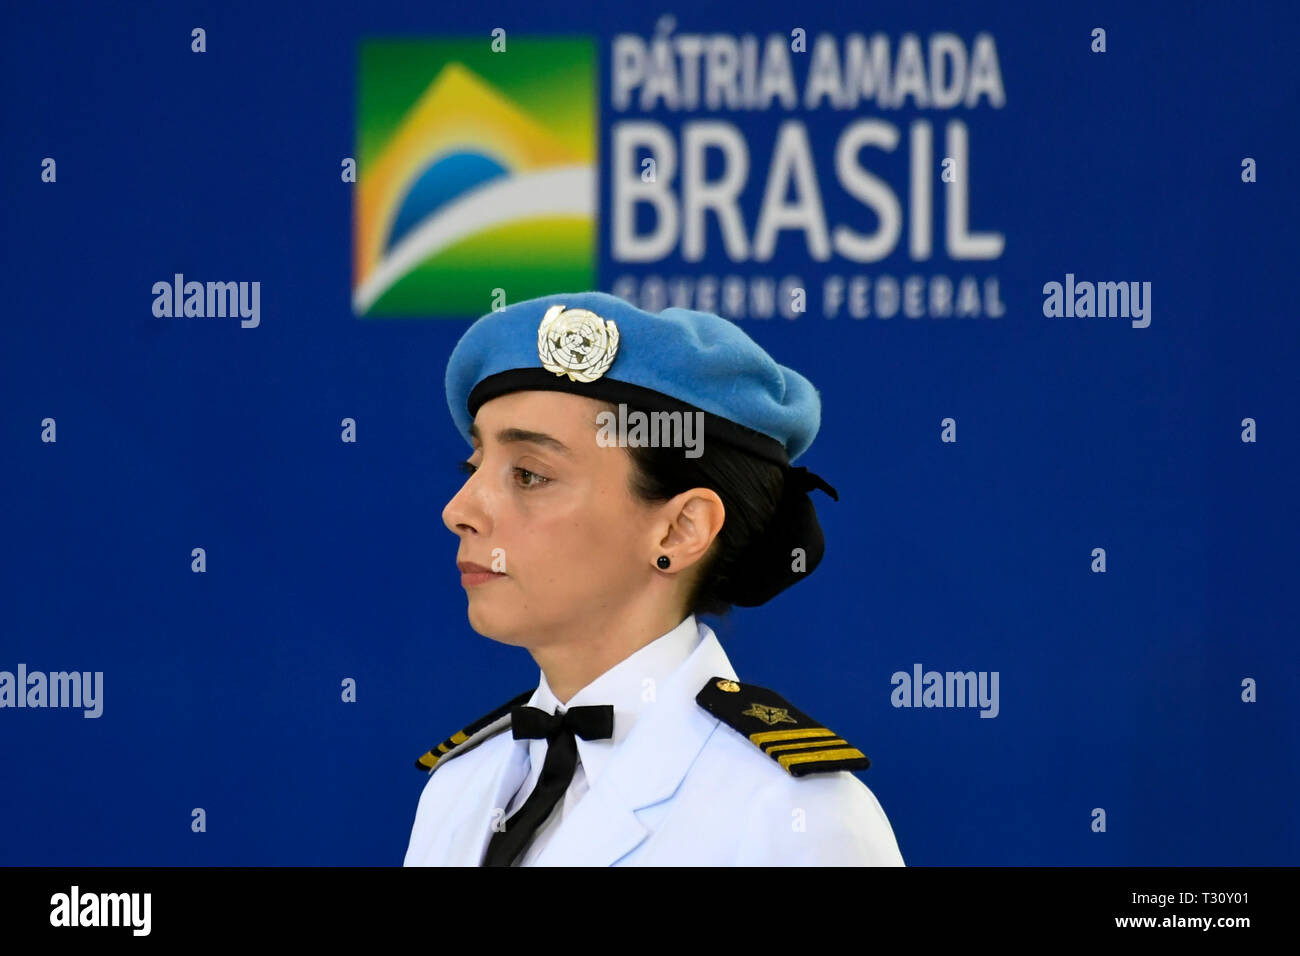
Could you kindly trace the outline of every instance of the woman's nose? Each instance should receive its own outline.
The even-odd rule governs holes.
[[[454,534],[459,535],[470,530],[482,532],[482,509],[477,506],[472,488],[474,477],[471,475],[446,505],[443,510],[442,517],[445,525]]]

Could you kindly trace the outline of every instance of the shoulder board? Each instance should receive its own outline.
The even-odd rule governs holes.
[[[697,694],[696,701],[705,710],[743,735],[795,777],[818,772],[868,769],[870,761],[862,752],[770,689],[717,676],[711,678]]]
[[[526,704],[536,689],[531,688],[474,721],[424,754],[415,761],[415,766],[422,771],[432,773],[441,762],[468,751],[492,736],[510,726],[510,712],[513,707]]]

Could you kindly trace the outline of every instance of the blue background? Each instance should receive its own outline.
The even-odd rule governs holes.
[[[944,261],[941,226],[927,271],[1000,276],[1002,319],[743,320],[745,331],[822,390],[823,431],[800,462],[828,478],[842,500],[815,495],[829,547],[819,572],[770,603],[714,625],[742,679],[772,687],[867,751],[874,765],[860,775],[883,803],[908,864],[1297,864],[1296,445],[1296,128],[1295,7],[1279,4],[822,6],[743,2],[678,10],[677,32],[849,32],[994,34],[1007,97],[1004,109],[951,110],[971,128],[972,230],[1005,233],[1004,256],[981,269]],[[441,509],[463,479],[454,465],[469,452],[454,430],[441,389],[446,358],[469,320],[357,319],[350,310],[352,185],[339,182],[339,159],[355,153],[356,52],[363,37],[575,33],[596,36],[605,101],[610,37],[621,31],[649,37],[662,10],[573,3],[413,4],[22,4],[9,8],[3,39],[4,306],[0,419],[5,509],[1,669],[105,671],[103,717],[56,709],[0,709],[0,864],[400,864],[424,779],[412,761],[448,734],[538,681],[531,657],[473,633]],[[201,280],[261,280],[261,327],[242,330],[235,319],[155,319],[151,286],[177,272]],[[1041,287],[1070,272],[1081,280],[1150,280],[1153,322],[1044,318]],[[1001,712],[891,707],[891,673],[925,669],[999,671]],[[755,154],[746,209],[751,229],[778,114],[734,113]],[[816,275],[800,242],[783,241],[764,272]],[[729,271],[714,224],[704,263],[660,262],[661,271]],[[829,151],[846,119],[822,112],[805,117],[818,151]],[[884,167],[906,208],[906,138]],[[611,262],[606,220],[600,238],[602,280],[630,270]],[[879,270],[910,275],[905,239]],[[1088,51],[1093,27],[1108,29],[1108,53]],[[358,444],[339,442],[342,418],[358,420]],[[958,443],[939,442],[939,421],[957,419]],[[207,53],[190,53],[191,27],[207,29]],[[1242,157],[1258,160],[1259,182],[1240,181]],[[207,549],[207,574],[190,572],[192,547]],[[191,808],[206,808],[208,832],[190,832]],[[45,156],[58,160],[58,184],[40,182]],[[58,443],[39,441],[44,417],[58,420]],[[1242,418],[1258,421],[1258,443],[1240,442]],[[1258,680],[1258,703],[1240,701],[1242,678]],[[339,702],[343,678],[357,679],[357,703]],[[1106,548],[1107,573],[1090,572],[1092,548]],[[1091,832],[1092,808],[1107,810],[1107,832]],[[914,109],[881,113],[903,131]],[[944,112],[929,111],[942,157]]]

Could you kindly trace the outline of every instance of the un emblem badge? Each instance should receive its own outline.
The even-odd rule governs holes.
[[[539,326],[538,335],[538,354],[544,368],[558,375],[568,375],[571,381],[590,382],[600,378],[608,370],[616,355],[619,342],[619,333],[613,320],[606,320],[586,309],[567,309],[562,305],[554,305],[548,309]]]

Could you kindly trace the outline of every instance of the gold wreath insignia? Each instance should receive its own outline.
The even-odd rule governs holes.
[[[567,375],[571,381],[590,382],[600,378],[611,366],[618,349],[619,333],[616,324],[611,320],[605,320],[589,310],[578,308],[568,309],[563,305],[552,305],[545,314],[538,328],[538,354],[544,368],[558,375]]]
[[[742,712],[743,715],[751,716],[761,720],[769,726],[782,722],[797,723],[795,719],[789,715],[787,708],[783,708],[757,703],[751,703],[750,708]]]

